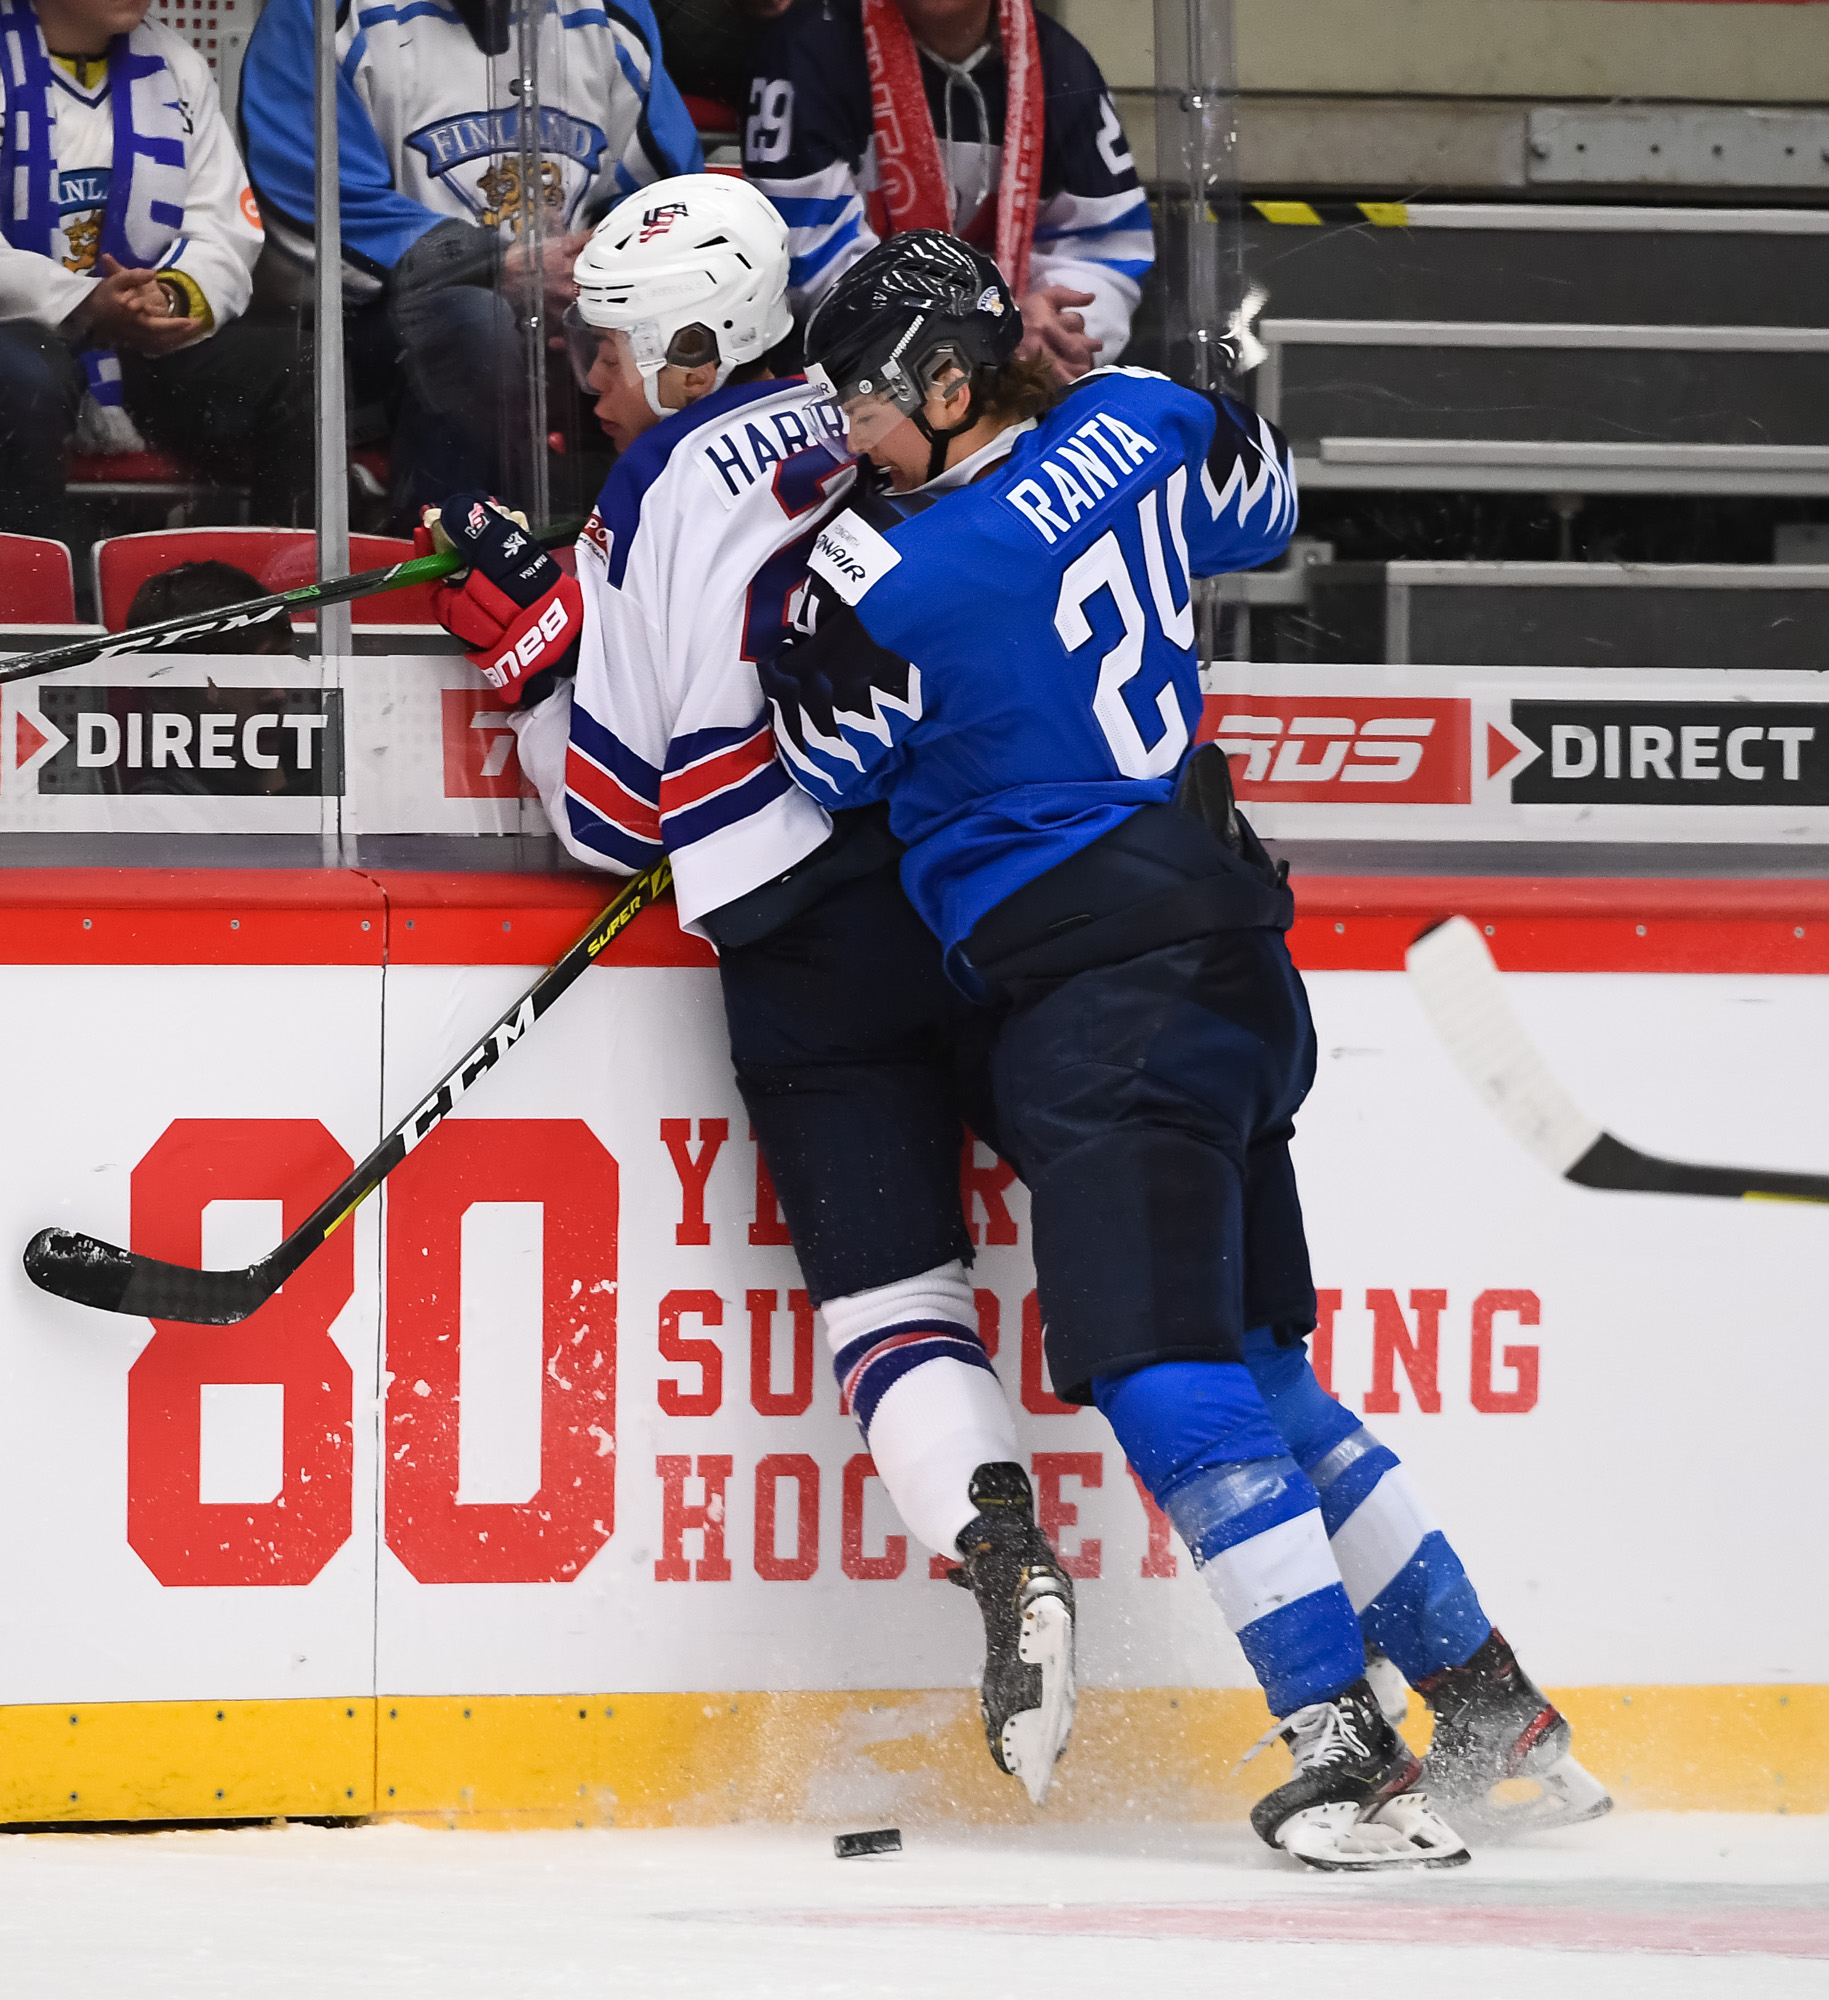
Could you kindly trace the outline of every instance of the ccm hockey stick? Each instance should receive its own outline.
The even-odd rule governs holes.
[[[255,1312],[450,1113],[459,1099],[490,1071],[644,908],[654,903],[671,881],[670,863],[664,859],[633,877],[584,934],[480,1039],[335,1191],[268,1255],[243,1270],[197,1270],[145,1257],[83,1234],[57,1229],[43,1229],[27,1245],[23,1260],[27,1274],[39,1288],[71,1301],[106,1311],[199,1325],[233,1325]]]
[[[1551,1171],[1578,1185],[1597,1189],[1829,1204],[1829,1177],[1667,1160],[1640,1152],[1602,1129],[1573,1102],[1526,1036],[1503,989],[1503,981],[1476,926],[1457,915],[1422,933],[1409,947],[1406,963],[1415,991],[1438,1036],[1479,1097],[1513,1136]]]
[[[117,633],[84,638],[0,664],[0,683],[29,678],[118,656],[181,648],[189,640],[212,634],[237,630],[269,619],[276,611],[336,604],[408,586],[439,581],[466,566],[456,553],[447,551],[407,559],[390,566],[268,594],[210,612],[188,614]],[[548,549],[566,546],[575,540],[583,524],[575,521],[553,525],[533,538]]]

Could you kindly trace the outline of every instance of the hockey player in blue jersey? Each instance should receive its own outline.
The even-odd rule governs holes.
[[[774,378],[768,356],[788,331],[786,227],[758,190],[725,176],[690,175],[663,181],[612,209],[575,264],[580,298],[568,325],[578,367],[621,454],[578,545],[574,579],[482,495],[453,496],[438,526],[471,567],[439,596],[439,613],[499,693],[555,831],[576,861],[623,874],[670,856],[680,922],[716,943],[734,1069],[838,1373],[884,1486],[914,1536],[954,1558],[983,1615],[987,1655],[980,1694],[991,1755],[1041,1802],[1073,1717],[1073,1586],[1037,1525],[1008,1404],[979,1336],[958,1190],[963,1117],[985,1131],[975,1013],[945,978],[934,938],[907,904],[881,813],[830,816],[794,786],[778,762],[754,658],[777,640],[816,532],[843,503],[855,473],[821,444],[838,426],[828,400],[800,377]]]
[[[857,499],[819,534],[794,639],[762,666],[783,755],[809,794],[831,808],[888,800],[911,899],[939,936],[955,981],[999,1013],[991,1070],[1000,1143],[1029,1186],[1048,1362],[1059,1394],[1097,1407],[1196,1557],[1291,1746],[1295,1771],[1251,1815],[1262,1838],[1322,1868],[1448,1865],[1467,1855],[1418,1782],[1475,1822],[1501,1778],[1538,1780],[1538,1823],[1604,1811],[1606,1795],[1568,1754],[1569,1726],[1521,1671],[1394,1455],[1321,1390],[1305,1355],[1316,1304],[1288,1140],[1316,1062],[1307,1002],[1282,936],[1294,914],[1291,892],[1234,806],[1222,753],[1188,751],[1199,713],[1191,579],[1262,563],[1285,547],[1297,519],[1288,450],[1274,428],[1234,401],[1210,401],[1138,369],[1095,371],[1038,418],[1014,424],[994,409],[1019,338],[1014,302],[987,258],[937,231],[892,238],[849,272],[809,324],[808,355],[845,410],[852,447],[869,452],[904,498]],[[1427,1773],[1384,1715],[1366,1678],[1367,1643],[1381,1647],[1436,1711]]]

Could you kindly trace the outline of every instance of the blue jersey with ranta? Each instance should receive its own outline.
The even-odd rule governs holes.
[[[1191,578],[1261,565],[1284,549],[1296,525],[1296,492],[1286,444],[1273,426],[1230,398],[1215,402],[1142,370],[1107,369],[1088,377],[1034,425],[989,472],[951,493],[855,506],[820,532],[801,635],[764,669],[782,755],[805,790],[830,808],[888,800],[910,898],[950,951],[993,906],[1148,804],[1168,801],[1201,715]]]

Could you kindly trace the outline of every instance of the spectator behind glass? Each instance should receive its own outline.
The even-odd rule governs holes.
[[[310,393],[292,382],[290,331],[243,320],[262,237],[257,211],[204,58],[168,29],[144,19],[149,0],[0,0],[0,530],[58,534],[66,444],[117,452],[156,444],[214,477],[249,483],[254,519],[285,524],[311,490]]]
[[[193,764],[188,753],[147,769],[120,761],[79,775],[85,781],[77,788],[124,796],[268,796],[312,793],[316,782],[296,751],[291,756],[277,720],[309,697],[292,690],[218,683],[212,678],[196,697],[200,714],[232,716],[235,741],[242,742],[249,720],[265,715],[275,718],[267,744],[272,764],[235,757],[229,768],[205,771]],[[136,591],[127,612],[126,627],[218,610],[268,594],[267,587],[249,572],[218,560],[186,562],[147,578]],[[187,654],[294,656],[289,613],[278,609],[260,622],[231,632],[202,635],[178,649]],[[140,695],[131,688],[112,689],[109,706],[125,729]]]
[[[684,94],[704,100],[730,115],[733,130],[741,125],[740,105],[745,101],[756,51],[758,27],[786,12],[793,0],[653,0],[667,72]]]
[[[884,236],[920,225],[948,229],[992,254],[1020,302],[1026,330],[1024,351],[1046,353],[1063,382],[1121,358],[1154,249],[1148,208],[1112,98],[1092,57],[1071,34],[1021,0],[799,0],[762,38],[747,100],[744,171],[774,199],[791,231],[790,295],[803,319],[842,275]],[[1037,80],[1021,102],[1011,106],[1007,79],[1013,68]],[[892,121],[887,135],[872,122],[873,93]],[[1005,52],[1014,41],[1032,60],[1011,66]],[[899,152],[884,172],[885,137]],[[1012,162],[1006,131],[1022,135]]]
[[[657,179],[701,169],[698,136],[656,53],[659,39],[648,0],[628,0],[608,11],[593,0],[557,0],[539,13],[541,198],[547,229],[542,270],[534,271],[518,243],[521,165],[510,0],[420,0],[410,7],[346,4],[339,16],[339,162],[347,367],[356,400],[385,402],[395,413],[391,497],[398,522],[456,490],[484,490],[524,500],[529,479],[526,415],[511,403],[525,372],[516,306],[543,294],[553,330],[571,296],[571,265],[595,221],[622,195]],[[240,100],[253,182],[276,249],[301,276],[314,260],[313,0],[270,0],[248,44]]]
[[[269,594],[265,585],[240,567],[212,559],[183,563],[148,577],[136,590],[124,622],[128,630],[164,620],[223,609]],[[289,612],[279,608],[256,623],[227,632],[203,635],[185,644],[184,653],[294,655]]]

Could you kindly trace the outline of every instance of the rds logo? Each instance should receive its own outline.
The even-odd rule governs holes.
[[[1456,804],[1470,799],[1469,702],[1409,697],[1351,698],[1333,696],[1207,696],[1199,738],[1218,742],[1231,761],[1235,788],[1240,799],[1295,802]]]

